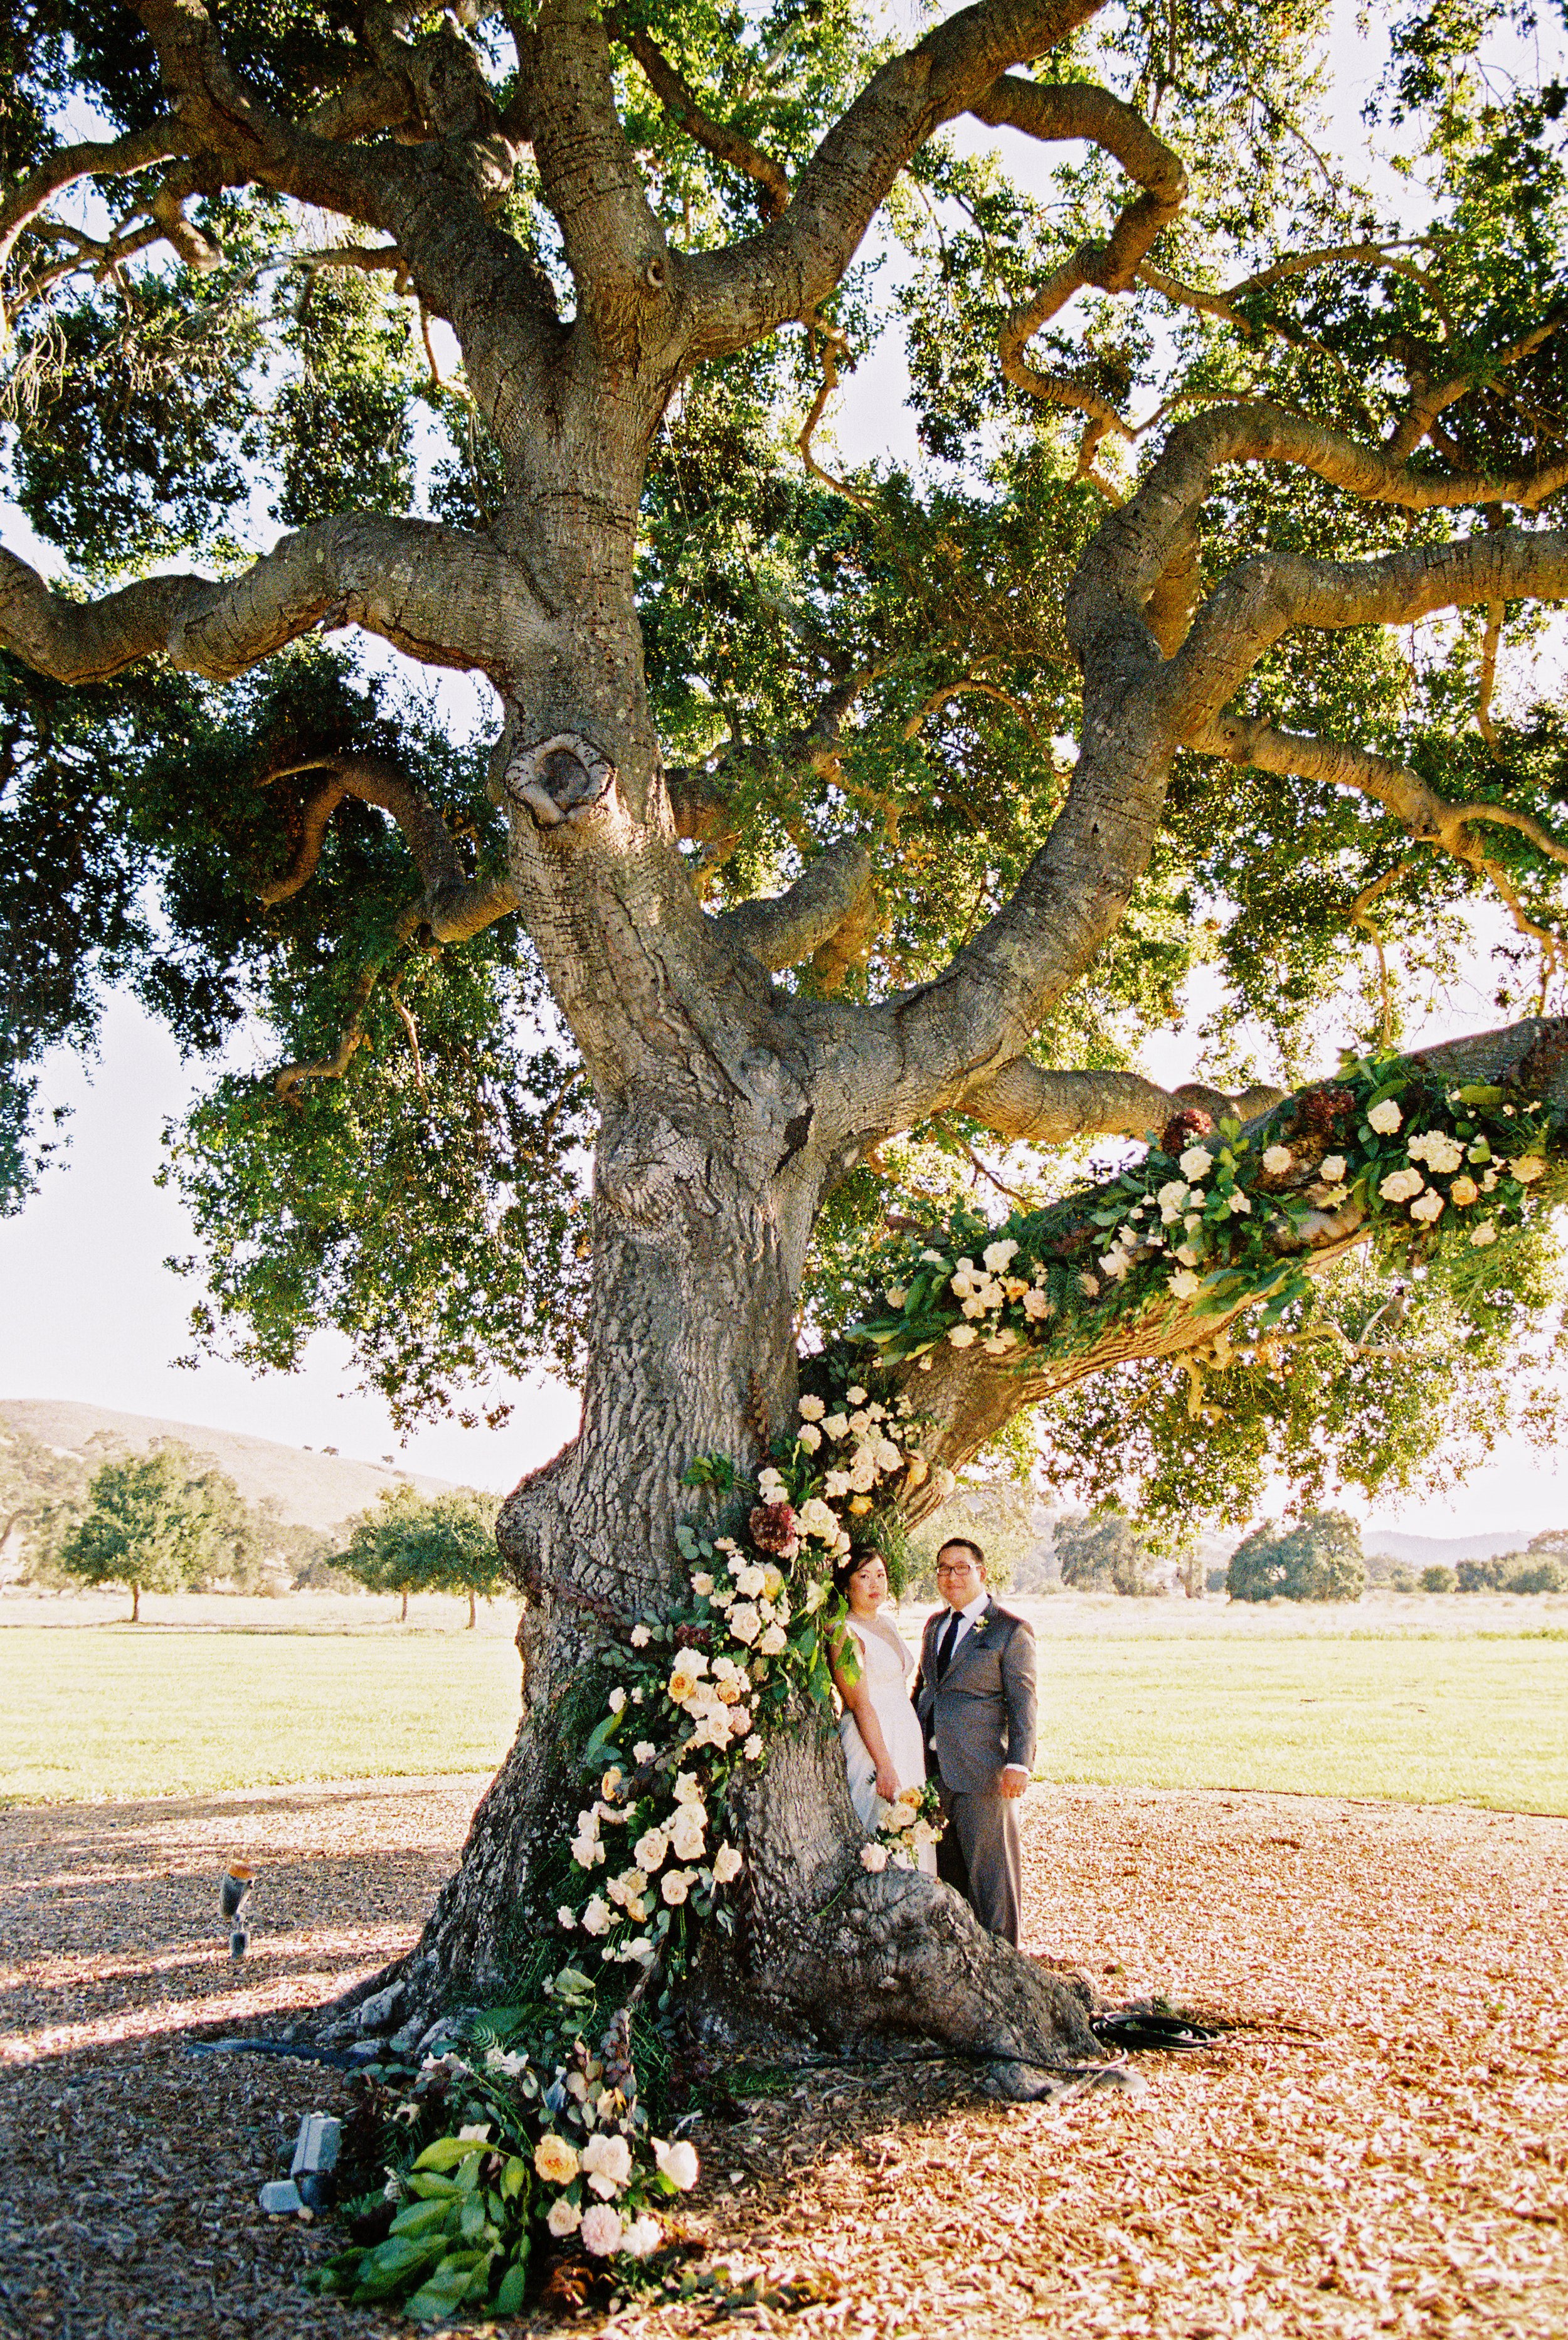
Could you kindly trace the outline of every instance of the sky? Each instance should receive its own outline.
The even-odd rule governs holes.
[[[183,1371],[186,1319],[198,1290],[166,1264],[195,1245],[179,1197],[154,1185],[163,1123],[180,1115],[204,1075],[182,1064],[170,1038],[127,997],[111,1002],[95,1064],[52,1058],[43,1079],[46,1105],[70,1107],[70,1150],[22,1214],[0,1224],[0,1396],[71,1399],[374,1459],[393,1456],[420,1472],[499,1490],[549,1458],[576,1430],[576,1394],[551,1380],[483,1390],[485,1404],[508,1396],[516,1409],[502,1432],[465,1431],[453,1422],[421,1427],[402,1443],[381,1401],[357,1390],[346,1344],[325,1335],[313,1342],[298,1373],[253,1378],[241,1367],[208,1358]],[[1380,1504],[1373,1515],[1381,1528],[1434,1536],[1502,1530],[1525,1536],[1568,1517],[1568,1482],[1533,1449],[1516,1445],[1449,1500]],[[892,336],[849,378],[831,421],[840,454],[851,463],[888,455],[909,463],[916,454],[901,350]],[[1340,10],[1340,116],[1347,145],[1382,57]],[[1489,1022],[1480,935],[1474,990],[1431,1003],[1420,1037],[1434,1039]],[[1168,1086],[1192,1075],[1196,1050],[1191,1028],[1157,1035],[1145,1049],[1145,1070]],[[968,124],[965,144],[1002,144],[1023,179],[1038,183],[1047,161],[1028,141]],[[485,689],[442,679],[454,721],[466,732],[484,705]],[[0,504],[0,540],[26,559],[41,552],[15,510]],[[1189,1027],[1205,1006],[1194,998]]]

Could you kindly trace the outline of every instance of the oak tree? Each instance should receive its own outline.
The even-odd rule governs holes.
[[[1115,1215],[1085,1149],[1269,1115],[1302,1145],[1256,1222],[1284,1262],[1261,1336],[1240,1298],[1124,1314],[1087,1261],[1024,1357],[963,1340],[885,1350],[918,1393],[924,1461],[911,1513],[1029,1407],[1043,1407],[1050,1472],[1092,1502],[1138,1478],[1149,1506],[1192,1520],[1247,1503],[1271,1472],[1309,1500],[1480,1449],[1507,1412],[1510,1369],[1549,1354],[1554,1267],[1544,1234],[1488,1274],[1483,1254],[1412,1251],[1397,1332],[1386,1265],[1365,1251],[1379,1194],[1320,1177],[1339,1104],[1303,1079],[1397,1040],[1405,1006],[1464,962],[1478,903],[1513,921],[1496,996],[1536,1015],[1432,1059],[1431,1081],[1561,1109],[1568,1096],[1559,992],[1563,723],[1529,688],[1528,652],[1568,585],[1560,82],[1534,15],[1500,0],[1401,16],[1368,109],[1387,167],[1342,162],[1347,125],[1325,7],[977,0],[911,40],[850,0],[463,0],[444,15],[396,0],[18,0],[0,52],[7,432],[14,497],[48,555],[0,555],[9,1183],[24,1192],[49,1143],[29,1070],[50,1044],[92,1041],[104,984],[124,981],[198,1054],[269,1033],[271,1066],[215,1076],[170,1157],[201,1232],[199,1335],[275,1368],[329,1324],[405,1419],[507,1371],[553,1363],[581,1381],[580,1435],[504,1506],[500,1549],[524,1604],[524,1723],[401,1988],[402,2017],[501,1988],[562,1810],[559,1713],[606,1623],[672,1588],[694,1454],[749,1468],[793,1409],[800,1344],[836,1340],[878,1302],[878,1241],[976,1209],[996,1182],[1060,1205],[1063,1259]],[[751,1799],[749,1924],[702,2018],[738,2038],[743,2008],[838,2038],[921,2027],[1025,2067],[1084,2039],[1076,2005],[919,1879],[858,1877],[832,1744],[808,1728],[776,1750]],[[846,464],[828,441],[834,390],[891,334],[905,350],[920,460]],[[1215,991],[1204,1081],[1168,1096],[1133,1065],[1200,966]],[[478,677],[491,720],[471,739],[410,667]]]

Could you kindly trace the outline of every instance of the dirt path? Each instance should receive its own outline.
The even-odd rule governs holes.
[[[1255,2027],[1215,2056],[1145,2064],[1147,2093],[1017,2109],[976,2104],[953,2067],[812,2072],[797,2094],[698,2130],[706,2172],[690,2216],[736,2276],[809,2282],[819,2305],[738,2309],[739,2328],[817,2335],[1150,2335],[1150,2340],[1227,2340],[1230,2334],[1560,2338],[1568,2328],[1568,1821],[1261,1795],[1036,1789],[1026,1809],[1033,1946],[1087,1965],[1113,1996],[1161,1990]],[[285,2159],[301,2111],[337,2105],[343,2083],[306,2067],[191,2056],[184,2033],[312,2003],[402,1946],[454,1856],[481,1780],[442,1779],[254,1791],[192,1801],[0,1812],[0,2330],[21,2340],[151,2340],[385,2334],[385,2321],[313,2302],[296,2280],[320,2237],[261,2217],[254,2191]],[[243,1849],[262,1871],[253,1951],[234,1968],[214,1926],[216,1872]],[[671,2340],[713,2322],[713,2297],[629,2305],[611,2321],[630,2340]]]

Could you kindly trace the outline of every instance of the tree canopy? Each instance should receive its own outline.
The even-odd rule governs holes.
[[[55,582],[0,559],[0,880],[5,893],[4,1185],[23,1197],[53,1139],[35,1071],[51,1046],[93,1046],[107,987],[124,983],[213,1071],[168,1157],[198,1228],[196,1339],[281,1369],[328,1326],[406,1422],[501,1372],[583,1371],[594,1227],[590,1151],[640,1080],[638,1047],[603,1006],[616,987],[530,858],[596,807],[611,731],[644,689],[650,761],[618,746],[632,838],[628,917],[689,954],[648,996],[719,996],[740,950],[815,1046],[861,1045],[860,1119],[810,1106],[819,1212],[798,1298],[809,1343],[862,1318],[888,1227],[1053,1200],[1081,1182],[1092,1145],[1157,1131],[1172,1104],[1130,1069],[1202,974],[1204,1078],[1245,1117],[1333,1056],[1395,1045],[1416,1006],[1466,967],[1484,903],[1511,927],[1487,982],[1499,1009],[1560,1006],[1566,738],[1543,613],[1565,590],[1563,82],[1549,15],[1502,0],[1397,14],[1357,154],[1324,5],[979,5],[912,43],[848,0],[508,7],[24,0],[0,53],[7,484]],[[1473,1460],[1510,1423],[1547,1419],[1559,1272],[1544,1231],[1482,1291],[1473,1260],[1419,1259],[1397,1344],[1367,1336],[1393,1297],[1387,1257],[1294,1296],[1263,1344],[1216,1343],[1196,1365],[1130,1356],[1047,1401],[1051,1470],[1091,1502],[1135,1478],[1166,1517],[1244,1512],[1275,1477],[1307,1501]],[[848,463],[832,451],[833,385],[902,348],[919,459]],[[625,602],[640,650],[637,687],[547,681]],[[405,659],[488,677],[493,713],[461,728]],[[579,579],[541,520],[591,477]],[[612,559],[593,533],[630,480],[634,509]]]
[[[1278,1598],[1304,1601],[1358,1601],[1366,1587],[1367,1576],[1356,1522],[1341,1512],[1313,1512],[1285,1529],[1267,1522],[1238,1545],[1228,1565],[1226,1589],[1231,1598],[1253,1602]]]

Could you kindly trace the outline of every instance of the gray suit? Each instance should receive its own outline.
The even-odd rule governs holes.
[[[938,1874],[965,1893],[987,1929],[1017,1945],[1021,1899],[1021,1853],[1017,1802],[1000,1792],[1000,1772],[1010,1763],[1033,1768],[1037,1702],[1034,1637],[1028,1622],[989,1600],[962,1637],[940,1681],[937,1680],[938,1645],[951,1611],[941,1608],[927,1621],[913,1695],[926,1740],[928,1775],[937,1780],[948,1825],[938,1851]]]

